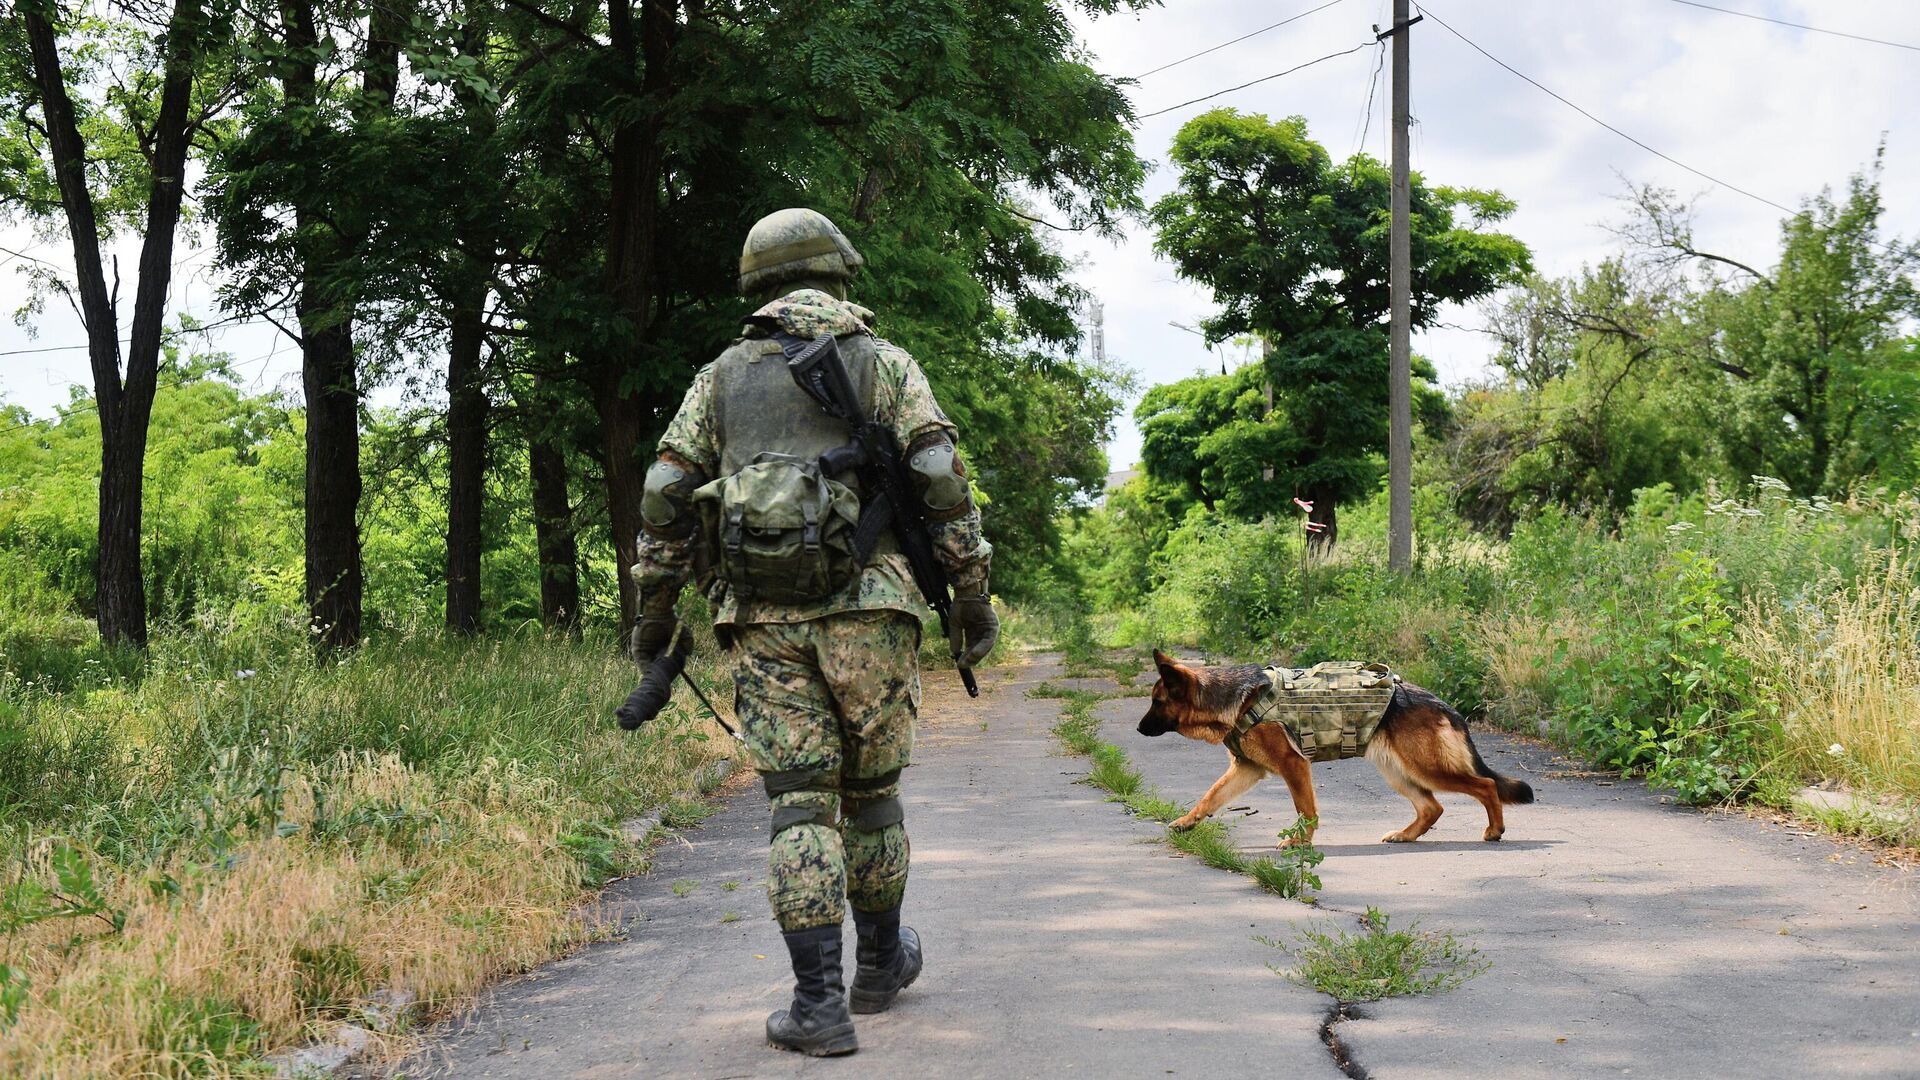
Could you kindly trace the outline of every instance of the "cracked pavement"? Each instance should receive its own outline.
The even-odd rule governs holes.
[[[861,1052],[846,1059],[810,1059],[766,1048],[760,1027],[790,993],[783,946],[764,899],[766,805],[755,784],[735,784],[721,812],[657,849],[651,873],[611,885],[602,903],[625,933],[496,988],[473,1011],[439,1028],[421,1054],[382,1075],[477,1077],[769,1077],[807,1075],[969,1077],[1249,1075],[1342,1076],[1320,1034],[1333,1002],[1273,973],[1288,957],[1253,938],[1291,939],[1304,927],[1352,929],[1366,907],[1469,937],[1493,966],[1450,994],[1361,1004],[1332,1029],[1355,1067],[1375,1080],[1478,1076],[1779,1076],[1920,1077],[1920,902],[1913,873],[1876,866],[1859,849],[1730,814],[1704,814],[1668,806],[1637,784],[1584,777],[1543,749],[1476,730],[1475,739],[1492,767],[1532,783],[1540,801],[1509,809],[1506,841],[1480,843],[1484,812],[1464,796],[1442,795],[1448,813],[1420,843],[1377,844],[1412,812],[1365,761],[1317,765],[1323,886],[1318,908],[1286,900],[1150,842],[1161,827],[1133,819],[1083,783],[1086,761],[1063,755],[1049,733],[1061,703],[1024,696],[1059,667],[1044,661],[983,672],[983,697],[971,702],[934,671],[905,797],[915,855],[906,916],[927,941],[927,973],[884,1015],[858,1018]],[[1225,767],[1224,751],[1173,736],[1147,740],[1132,730],[1146,703],[1143,696],[1099,703],[1103,737],[1121,746],[1160,794],[1189,806]],[[1261,783],[1224,815],[1242,848],[1258,854],[1293,817],[1284,783]]]

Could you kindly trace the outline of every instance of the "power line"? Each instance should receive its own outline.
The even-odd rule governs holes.
[[[1381,73],[1383,69],[1388,44],[1383,40],[1378,43],[1375,64],[1370,78],[1363,119],[1356,148],[1350,157],[1355,157],[1366,150],[1366,140],[1370,130],[1373,107]]]
[[[1700,170],[1661,151],[1596,116],[1589,111],[1496,57],[1447,23],[1428,6],[1422,5],[1420,10],[1460,40],[1500,67],[1555,99],[1600,126],[1651,154],[1710,182],[1790,215],[1797,213],[1794,209]]]
[[[1275,23],[1206,49],[1170,62],[1132,77],[1137,80],[1171,68],[1280,27],[1336,5],[1344,0],[1328,0],[1328,2]]]
[[[1138,119],[1147,119],[1255,85],[1276,79],[1336,58],[1354,53],[1375,44],[1374,40],[1370,38],[1348,49],[1328,54],[1279,72],[1180,103],[1176,105],[1140,115]]]
[[[202,333],[230,326],[245,325],[260,325],[271,321],[245,316],[231,316],[208,323],[189,327],[181,327],[166,331],[163,341],[163,345],[177,340],[188,335]],[[0,351],[0,356],[28,355],[62,351],[77,351],[91,348],[90,344],[31,348]],[[126,346],[131,343],[131,338],[120,338],[119,343]]]
[[[1694,0],[1671,0],[1676,3],[1692,7],[1803,30],[1913,51],[1920,51],[1920,46],[1818,27],[1738,10],[1720,7]]]
[[[63,351],[88,350],[91,346],[87,344],[76,345],[20,349],[0,351],[0,356],[7,356],[36,354]],[[125,344],[129,343],[127,339],[122,339],[120,343]]]

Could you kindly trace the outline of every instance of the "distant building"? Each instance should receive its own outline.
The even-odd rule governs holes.
[[[1110,472],[1106,475],[1102,493],[1094,501],[1094,506],[1103,505],[1106,499],[1106,495],[1116,489],[1123,486],[1141,474],[1140,466],[1136,465],[1127,469]]]

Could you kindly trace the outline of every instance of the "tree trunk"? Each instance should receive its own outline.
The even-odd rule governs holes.
[[[359,455],[357,372],[350,319],[326,323],[336,313],[311,303],[317,287],[310,279],[304,286],[299,315],[302,329],[303,375],[306,402],[305,551],[306,597],[319,645],[328,650],[351,648],[361,639],[364,584],[357,510],[362,490]]]
[[[188,118],[197,50],[206,34],[199,0],[179,0],[170,16],[164,43],[161,101],[151,129],[150,182],[125,380],[121,376],[116,306],[106,287],[95,208],[86,184],[86,147],[78,129],[52,24],[34,6],[21,7],[56,180],[74,248],[79,304],[88,335],[90,363],[101,426],[102,451],[97,524],[96,619],[104,641],[143,647],[147,641],[146,600],[140,550],[143,516],[143,465],[154,396],[175,236],[184,189],[185,164],[192,137]]]
[[[297,302],[307,418],[306,453],[305,562],[307,600],[318,643],[325,651],[356,646],[362,634],[364,585],[357,511],[362,489],[359,455],[357,359],[352,334],[356,305],[350,271],[366,240],[364,227],[346,226],[308,206],[295,206],[296,228],[302,238],[300,295]],[[353,110],[358,125],[390,112],[397,92],[398,37],[411,15],[402,5],[375,5],[362,67],[362,87]],[[316,64],[319,42],[312,0],[285,0],[281,10],[289,56],[280,64],[284,92],[290,107],[313,109],[320,103]]]
[[[448,289],[451,310],[448,379],[449,488],[447,530],[446,625],[455,634],[471,635],[479,631],[481,608],[482,522],[490,411],[483,357],[487,343],[485,307],[496,269],[492,254],[498,247],[486,224],[491,219],[486,204],[476,204],[461,215],[452,256],[455,272]],[[503,175],[507,163],[491,155],[497,123],[493,108],[471,86],[456,80],[455,88],[473,144],[490,150],[486,158],[472,162],[495,176]],[[467,19],[459,46],[464,55],[477,60],[483,56],[494,13],[492,0],[467,0],[463,6]]]
[[[563,453],[545,433],[535,433],[528,440],[532,502],[539,559],[543,625],[577,633],[580,625],[580,597],[577,570],[578,554],[568,490],[567,466]]]
[[[352,336],[352,308],[329,288],[329,277],[338,270],[348,246],[327,218],[308,205],[293,207],[300,244],[301,282],[296,304],[306,416],[304,537],[305,593],[316,642],[325,651],[356,645],[361,635],[364,586],[357,515],[360,492],[357,367]],[[319,100],[315,57],[318,43],[312,0],[284,0],[282,17],[287,55],[279,67],[284,94],[290,108],[316,110]]]
[[[1327,491],[1310,488],[1306,499],[1314,507],[1307,520],[1325,527],[1320,531],[1307,531],[1307,545],[1309,552],[1318,555],[1330,554],[1337,540],[1338,527],[1337,520],[1337,504]]]
[[[622,626],[630,625],[637,616],[639,597],[630,570],[638,561],[638,536],[642,525],[640,507],[646,463],[641,460],[646,414],[636,394],[621,394],[605,386],[609,382],[618,382],[617,372],[603,379],[594,397],[606,456],[604,482],[615,553]]]
[[[608,42],[624,71],[641,71],[642,99],[626,112],[631,118],[614,131],[611,151],[607,289],[629,326],[618,342],[603,349],[591,367],[590,386],[601,425],[606,462],[605,485],[616,558],[622,625],[630,624],[638,612],[638,592],[628,572],[637,560],[641,494],[650,451],[644,440],[655,409],[632,389],[632,376],[646,355],[644,346],[657,293],[655,249],[664,156],[662,99],[669,93],[668,62],[676,30],[675,0],[642,0],[637,36],[631,0],[608,0]]]
[[[479,282],[453,310],[449,351],[447,428],[449,445],[446,594],[446,626],[457,634],[474,634],[479,627],[481,601],[482,517],[488,417],[488,406],[481,360],[485,336],[483,322],[484,282]]]

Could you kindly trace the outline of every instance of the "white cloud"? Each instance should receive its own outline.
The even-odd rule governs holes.
[[[1920,233],[1920,140],[1895,120],[1898,102],[1920,99],[1920,68],[1906,51],[1765,24],[1658,0],[1589,4],[1511,0],[1438,0],[1432,11],[1491,53],[1606,121],[1704,172],[1791,207],[1823,186],[1837,187],[1870,159],[1884,132],[1889,140],[1883,188],[1891,230]],[[1563,275],[1610,252],[1625,181],[1657,183],[1701,198],[1700,239],[1740,258],[1771,262],[1781,212],[1724,189],[1643,151],[1503,70],[1430,19],[1415,28],[1412,47],[1413,165],[1434,181],[1496,188],[1515,198],[1520,209],[1504,227],[1531,245],[1541,271]],[[1106,300],[1109,352],[1132,365],[1150,386],[1214,363],[1193,337],[1165,326],[1168,317],[1188,321],[1210,309],[1204,290],[1173,283],[1170,265],[1150,258],[1150,238],[1136,228],[1117,252],[1091,241],[1083,282]],[[1143,80],[1132,96],[1142,112],[1258,77],[1345,46],[1391,18],[1385,0],[1353,1]],[[1180,121],[1215,105],[1306,118],[1315,136],[1337,157],[1353,150],[1374,58],[1363,52],[1142,123],[1140,152],[1160,162]],[[1257,0],[1213,0],[1081,23],[1085,39],[1105,71],[1138,72],[1274,21],[1295,9]],[[1763,4],[1757,0],[1726,0],[1729,6],[1816,25],[1920,44],[1920,5],[1887,5],[1858,0]],[[1451,383],[1477,375],[1490,352],[1483,334],[1437,329],[1414,341]],[[1383,77],[1367,142],[1369,152],[1384,158],[1386,89]],[[1136,459],[1139,435],[1127,421],[1110,449],[1117,467]],[[1171,181],[1163,166],[1149,180],[1149,199],[1163,193]],[[1477,326],[1474,312],[1455,312],[1448,321]]]

